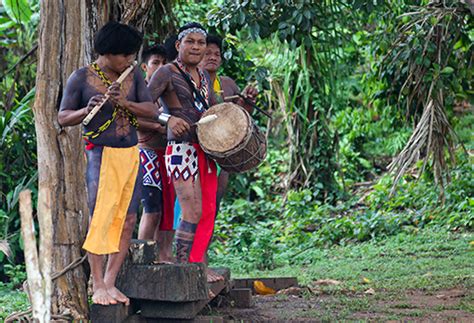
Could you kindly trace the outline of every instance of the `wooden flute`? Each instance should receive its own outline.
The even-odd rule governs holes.
[[[89,123],[100,110],[105,103],[109,98],[110,96],[106,94],[102,102],[96,105],[88,114],[83,120],[82,123],[85,126],[89,124]],[[134,68],[137,64],[137,61],[134,61],[126,70],[122,72],[122,73],[119,77],[115,82],[119,83],[123,82],[128,75]]]

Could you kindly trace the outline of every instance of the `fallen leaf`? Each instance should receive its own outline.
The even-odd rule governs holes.
[[[340,285],[342,282],[336,280],[330,279],[322,279],[314,282],[313,284],[318,285]]]
[[[276,293],[276,291],[275,290],[271,288],[266,286],[262,281],[256,280],[253,282],[253,286],[256,293],[260,295],[271,295]]]
[[[471,246],[474,246],[474,240],[469,243]]]
[[[371,295],[375,295],[375,290],[372,288],[370,288],[364,292],[364,294]]]
[[[365,277],[363,277],[362,280],[363,283],[367,284],[371,283],[371,280]]]

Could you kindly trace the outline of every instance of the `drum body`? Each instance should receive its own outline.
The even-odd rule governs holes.
[[[203,150],[209,155],[225,170],[229,172],[244,172],[256,167],[265,159],[267,145],[265,136],[254,123],[248,112],[238,105],[231,103],[223,103],[210,107],[202,116],[202,118],[211,115],[216,115],[217,119],[198,125],[197,132],[199,142]]]

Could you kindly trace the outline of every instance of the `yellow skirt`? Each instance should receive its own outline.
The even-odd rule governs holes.
[[[125,148],[104,147],[103,148],[96,202],[92,218],[87,236],[83,246],[84,249],[91,253],[100,255],[114,253],[119,251],[120,240],[124,223],[127,215],[127,211],[131,201],[139,168],[139,152],[137,146]]]

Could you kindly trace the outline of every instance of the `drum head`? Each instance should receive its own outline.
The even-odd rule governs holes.
[[[247,135],[250,121],[250,118],[247,111],[246,111],[241,107],[232,103],[222,103],[209,108],[202,116],[202,118],[213,114],[217,116],[217,119],[210,121],[210,122],[198,125],[197,132],[199,142],[203,149],[212,152],[223,153],[233,149],[241,143]]]

